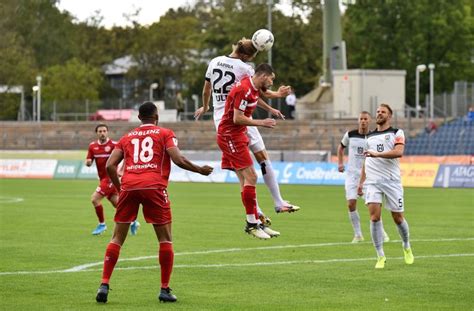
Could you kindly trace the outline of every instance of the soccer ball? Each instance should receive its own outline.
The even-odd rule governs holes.
[[[267,51],[272,48],[274,41],[274,37],[272,33],[269,30],[265,29],[259,29],[253,34],[252,38],[252,42],[255,48],[259,51]]]

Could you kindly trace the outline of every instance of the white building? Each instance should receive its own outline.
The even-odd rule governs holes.
[[[405,84],[406,70],[374,70],[354,69],[352,70],[337,70],[333,71],[333,111],[336,113],[348,118],[357,118],[360,112],[365,110],[369,112],[374,116],[378,105],[382,103],[389,104],[396,115],[403,116],[405,101]]]

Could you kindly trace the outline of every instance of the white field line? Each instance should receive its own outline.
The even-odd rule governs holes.
[[[279,249],[336,246],[348,245],[367,244],[371,242],[363,242],[355,244],[348,242],[335,242],[333,243],[303,244],[297,245],[290,245],[268,246],[248,248],[238,248],[220,249],[203,251],[185,252],[175,253],[175,256],[221,253],[226,253],[250,251]],[[354,259],[341,259],[319,260],[286,261],[280,262],[268,262],[241,264],[193,265],[175,265],[176,268],[190,268],[194,267],[198,268],[236,266],[274,265],[282,265],[296,263],[316,263],[339,262],[345,262],[373,260],[373,258],[358,258]],[[99,269],[88,269],[90,268],[103,265],[103,261],[98,262],[89,263],[62,270],[27,271],[22,271],[0,272],[0,276],[5,275],[18,275],[41,274],[64,273],[99,271]],[[473,241],[474,237],[470,238],[459,238],[437,239],[414,239],[410,242],[441,242],[464,241]],[[417,258],[459,257],[466,256],[474,256],[474,254],[450,254],[446,255],[415,256]],[[120,262],[131,261],[138,261],[150,259],[156,259],[156,255],[152,256],[145,256],[119,259]],[[148,267],[136,267],[116,268],[116,270],[147,269],[155,268],[158,266],[150,266]],[[400,240],[393,240],[387,243],[400,243]]]
[[[267,262],[244,263],[226,264],[196,264],[194,265],[190,264],[174,265],[173,268],[217,268],[236,267],[263,266],[299,264],[318,264],[333,263],[348,262],[371,261],[375,261],[374,256],[369,258],[342,258],[338,259],[316,260],[285,261]],[[86,270],[79,270],[75,271],[65,270],[35,271],[0,272],[0,276],[5,275],[28,275],[64,273],[93,272],[103,271],[100,269],[88,269]],[[423,259],[449,258],[458,257],[474,257],[474,253],[461,253],[459,254],[440,254],[415,256],[416,260]],[[114,270],[143,270],[158,269],[158,264],[153,266],[118,267]],[[402,257],[387,257],[387,260],[400,260],[405,259]]]
[[[18,203],[24,201],[24,198],[18,197],[12,197],[0,196],[0,204]]]

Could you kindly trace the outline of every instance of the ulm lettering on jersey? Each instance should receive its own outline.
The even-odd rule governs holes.
[[[146,163],[148,164],[139,164],[128,166],[126,168],[127,171],[131,170],[146,169],[150,168],[152,169],[156,169],[158,166],[156,164],[150,163]]]
[[[218,66],[227,68],[233,70],[233,66],[229,64],[220,62],[218,62],[217,65]]]
[[[142,131],[136,131],[130,132],[128,133],[128,137],[133,136],[142,136],[152,134],[159,134],[160,132],[160,130],[158,129],[148,129],[150,130]]]
[[[227,95],[223,94],[221,95],[216,95],[216,101],[224,102],[226,101]]]

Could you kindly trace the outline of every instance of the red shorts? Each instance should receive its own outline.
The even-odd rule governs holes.
[[[160,225],[171,223],[172,219],[170,203],[166,189],[146,189],[125,191],[121,190],[114,219],[115,223],[131,223],[136,220],[140,203],[143,207],[143,214],[146,221],[148,223]]]
[[[217,143],[222,152],[222,156],[221,169],[227,169],[238,170],[253,166],[253,161],[250,154],[248,146],[248,138],[245,133],[239,136],[221,135],[217,135]]]
[[[118,192],[117,190],[111,181],[107,179],[101,179],[100,182],[99,186],[96,188],[96,192],[109,199],[113,196],[118,194]]]

